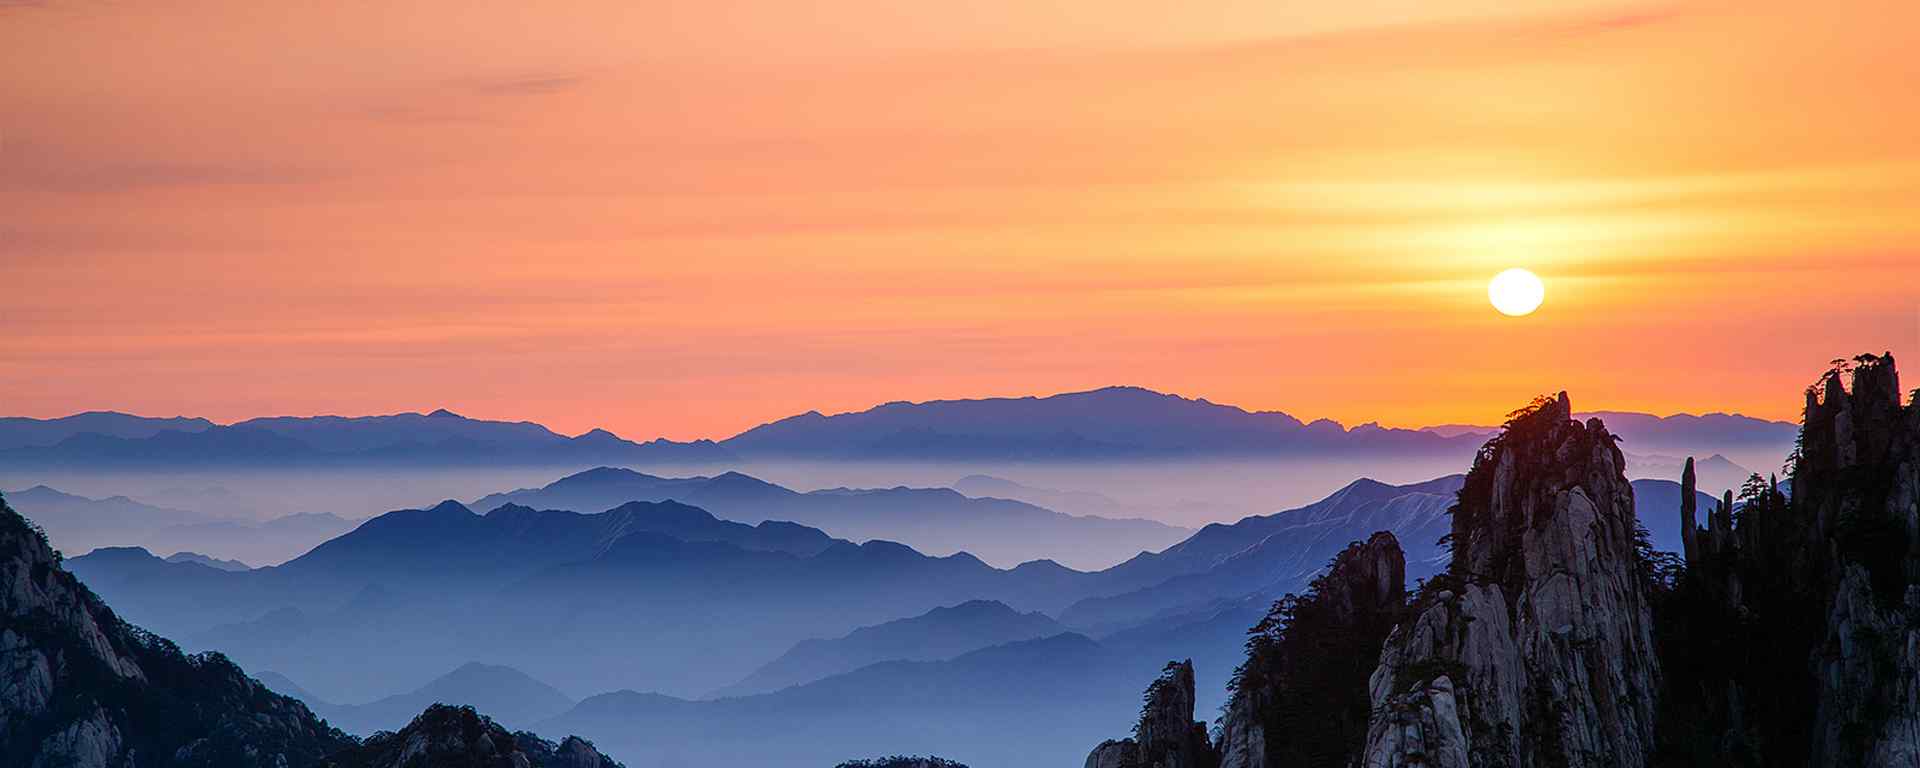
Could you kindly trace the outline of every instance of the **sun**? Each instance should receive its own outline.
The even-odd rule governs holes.
[[[1533,313],[1544,300],[1544,285],[1540,278],[1530,271],[1522,268],[1513,268],[1504,271],[1495,276],[1488,285],[1488,295],[1491,303],[1500,312],[1509,316],[1523,316]]]

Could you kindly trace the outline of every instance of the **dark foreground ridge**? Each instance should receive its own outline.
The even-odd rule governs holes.
[[[555,745],[528,734],[511,735],[471,710],[434,706],[400,733],[377,735],[361,745],[317,717],[302,702],[270,691],[219,653],[185,654],[173,642],[127,624],[64,567],[42,532],[0,499],[0,668],[6,669],[6,684],[0,687],[0,765],[28,768],[109,768],[157,766],[172,768],[363,768],[429,765],[439,768],[613,768],[617,765],[577,738]]]
[[[317,718],[300,702],[271,692],[219,654],[184,655],[172,642],[127,625],[63,566],[38,529],[0,500],[0,662],[9,677],[0,699],[0,764],[15,766],[95,766],[142,765],[300,768],[320,765],[327,755],[351,745],[352,741]]]
[[[883,758],[854,760],[841,763],[834,768],[969,768],[964,764],[934,756],[921,757],[897,755]]]
[[[590,742],[571,736],[556,745],[527,732],[512,733],[471,708],[436,704],[429,707],[401,731],[375,733],[362,744],[331,757],[327,768],[412,768],[416,766],[475,768],[619,768],[618,764],[598,752]]]
[[[1450,565],[1401,607],[1404,576],[1378,538],[1351,546],[1305,595],[1283,599],[1253,632],[1216,747],[1226,768],[1352,764],[1367,768],[1481,768],[1731,765],[1893,768],[1920,765],[1920,405],[1904,404],[1891,355],[1864,355],[1838,364],[1811,389],[1787,494],[1776,481],[1753,476],[1738,495],[1729,492],[1700,525],[1691,460],[1681,480],[1682,555],[1655,551],[1640,525],[1616,440],[1600,420],[1574,421],[1565,393],[1514,412],[1501,433],[1482,449],[1454,505]],[[1110,742],[1095,750],[1087,766],[1160,765],[1129,742]],[[1348,670],[1377,650],[1378,665],[1364,681]]]
[[[1284,597],[1250,633],[1246,659],[1229,682],[1233,693],[1221,722],[1225,765],[1347,765],[1366,732],[1371,707],[1366,684],[1378,663],[1383,640],[1405,613],[1405,556],[1394,534],[1383,531],[1347,547],[1302,595]]]
[[[1662,655],[1670,659],[1659,754],[1668,765],[1693,764],[1703,759],[1739,766],[1913,766],[1920,762],[1920,577],[1920,406],[1903,405],[1893,357],[1865,355],[1841,362],[1808,389],[1800,447],[1792,462],[1791,499],[1774,480],[1752,477],[1736,497],[1730,492],[1700,527],[1694,508],[1681,509],[1687,566],[1659,603]]]

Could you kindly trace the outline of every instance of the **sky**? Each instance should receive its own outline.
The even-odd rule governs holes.
[[[1920,8],[1905,2],[1341,1],[976,0],[966,3],[589,0],[543,5],[485,0],[287,4],[208,0],[0,0],[0,412],[43,417],[94,409],[215,418],[452,409],[468,416],[535,420],[571,434],[601,425],[629,437],[718,437],[797,412],[858,410],[884,401],[1041,394],[1126,383],[1301,417],[1402,425],[1493,422],[1537,393],[1568,389],[1583,408],[1797,417],[1800,390],[1836,355],[1920,352],[1920,60],[1911,50]],[[1488,306],[1485,282],[1508,266],[1535,270],[1548,286],[1540,312],[1509,319]]]

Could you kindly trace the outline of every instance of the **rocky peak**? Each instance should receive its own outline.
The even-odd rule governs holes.
[[[1405,611],[1405,556],[1394,534],[1384,531],[1350,545],[1334,559],[1327,573],[1316,579],[1302,595],[1283,597],[1250,633],[1247,661],[1235,672],[1230,688],[1234,691],[1222,720],[1220,747],[1225,768],[1258,768],[1303,765],[1347,765],[1366,734],[1370,706],[1366,682],[1377,664],[1382,643]]]
[[[1698,549],[1697,500],[1697,482],[1694,459],[1688,456],[1684,465],[1681,482],[1681,529],[1684,559],[1691,561],[1696,558]]]
[[[1160,676],[1147,689],[1140,719],[1135,727],[1134,738],[1104,742],[1093,750],[1086,762],[1087,768],[1217,768],[1220,758],[1210,742],[1205,723],[1192,720],[1195,701],[1195,680],[1191,660],[1168,663]]]
[[[513,733],[471,708],[434,704],[398,732],[378,732],[357,747],[337,754],[328,762],[328,768],[411,768],[418,765],[439,768],[619,768],[618,764],[598,752],[590,742],[572,736],[557,745],[526,732]]]
[[[318,765],[326,754],[352,743],[347,737],[318,720],[302,703],[268,691],[219,654],[185,655],[171,642],[126,624],[64,567],[41,532],[0,499],[0,669],[6,670],[6,683],[0,686],[0,765],[31,767],[192,766],[303,768]]]
[[[1135,729],[1135,737],[1144,756],[1152,757],[1179,753],[1187,746],[1194,729],[1195,679],[1191,659],[1176,663],[1170,663],[1159,678],[1148,688],[1141,718]],[[1154,765],[1162,762],[1150,759],[1149,764]],[[1181,766],[1192,762],[1180,762]]]
[[[1601,420],[1574,421],[1568,396],[1564,392],[1512,413],[1502,432],[1482,447],[1453,510],[1452,555],[1448,573],[1428,583],[1416,601],[1413,615],[1392,631],[1370,683],[1373,708],[1361,761],[1370,768],[1396,766],[1643,765],[1653,751],[1654,701],[1661,675],[1653,653],[1652,620],[1635,546],[1632,490],[1623,472],[1625,459]]]
[[[964,764],[934,756],[892,756],[883,758],[854,760],[839,764],[836,768],[969,768]]]

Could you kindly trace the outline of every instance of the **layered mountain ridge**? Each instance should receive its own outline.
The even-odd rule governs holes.
[[[250,466],[360,463],[455,464],[642,462],[699,465],[731,464],[746,459],[961,461],[973,460],[1064,461],[1307,455],[1468,456],[1492,428],[1456,425],[1411,429],[1385,428],[1371,423],[1348,427],[1328,419],[1305,421],[1280,411],[1256,411],[1136,387],[1118,386],[1046,396],[885,403],[862,411],[829,415],[813,411],[766,423],[725,439],[630,441],[601,428],[567,437],[536,423],[471,419],[446,410],[367,416],[262,417],[225,425],[198,418],[157,419],[99,411],[54,419],[0,418],[0,456],[18,465],[79,466],[233,464]],[[1672,454],[1718,450],[1770,460],[1790,447],[1791,425],[1729,414],[1659,416],[1609,412],[1602,414],[1645,451]]]
[[[1080,568],[1100,568],[1142,552],[1161,549],[1184,538],[1190,530],[1150,520],[1070,516],[1022,502],[995,498],[973,498],[947,488],[836,488],[801,493],[739,472],[680,478],[661,477],[624,468],[601,467],[563,477],[545,486],[488,495],[473,503],[474,508],[489,509],[508,503],[578,511],[601,510],[630,500],[675,501],[697,506],[727,519],[751,523],[767,520],[787,520],[832,531],[835,535],[855,540],[879,539],[904,542],[924,552],[939,555],[967,552],[1004,566],[1054,557]]]
[[[679,442],[660,439],[634,443],[599,428],[576,436],[564,436],[536,423],[471,419],[443,409],[432,412],[369,416],[262,417],[221,426],[203,419],[159,420],[112,413],[89,414],[52,420],[0,419],[0,456],[17,465],[98,467],[103,466],[233,465],[250,466],[333,464],[481,464],[610,461],[647,461],[693,463],[729,462],[739,458],[710,440]]]

